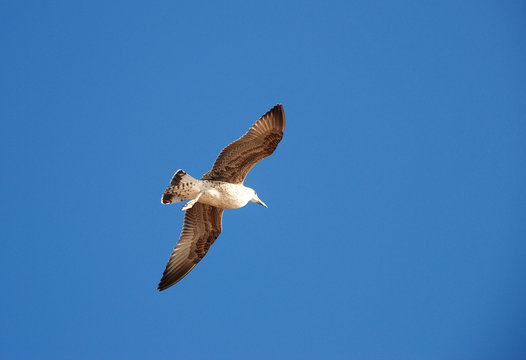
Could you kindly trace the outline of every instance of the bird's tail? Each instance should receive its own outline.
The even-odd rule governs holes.
[[[166,189],[162,197],[161,202],[164,204],[168,204],[178,202],[185,200],[193,199],[198,193],[198,185],[199,181],[180,169],[173,176],[169,186]]]

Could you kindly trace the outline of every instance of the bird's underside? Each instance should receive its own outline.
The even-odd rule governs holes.
[[[276,105],[264,115],[240,138],[230,144],[222,150],[210,171],[203,175],[200,180],[207,180],[224,182],[234,184],[242,184],[250,169],[258,162],[273,153],[283,136],[285,123],[283,105]],[[186,209],[183,226],[179,240],[171,255],[158,287],[160,291],[164,290],[178,282],[191,271],[196,264],[204,257],[212,244],[221,233],[223,208],[202,203],[200,197]],[[190,179],[185,177],[186,173],[178,171],[174,176],[162,199],[163,204],[186,200],[185,196],[190,196]],[[173,188],[179,185],[178,189]]]
[[[198,180],[185,173],[183,170],[179,169],[174,175],[170,184],[163,195],[161,201],[164,204],[168,204],[186,200],[190,200],[181,210],[186,210],[190,208],[198,202],[225,209],[233,209],[243,207],[249,201],[252,194],[251,189],[247,188],[242,184],[235,184],[227,182],[214,180]]]

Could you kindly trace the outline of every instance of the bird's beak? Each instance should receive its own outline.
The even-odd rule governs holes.
[[[267,208],[269,207],[262,201],[258,198],[256,198],[256,201],[254,201],[261,205]]]

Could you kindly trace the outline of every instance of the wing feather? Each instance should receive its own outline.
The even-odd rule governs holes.
[[[240,138],[230,144],[221,151],[212,168],[209,172],[203,175],[202,179],[223,181],[233,183],[242,183],[250,170],[255,164],[264,158],[272,154],[283,137],[285,122],[284,113],[282,105],[276,105],[264,115]]]
[[[223,209],[201,203],[197,203],[185,212],[183,227],[179,240],[174,249],[158,286],[159,291],[165,290],[179,281],[191,271],[195,266],[206,254],[210,247],[220,234],[222,229],[222,219]]]

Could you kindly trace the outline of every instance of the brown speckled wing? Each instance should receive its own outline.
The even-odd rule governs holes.
[[[276,105],[264,115],[240,138],[233,142],[223,149],[209,172],[203,175],[202,179],[224,181],[232,183],[242,183],[250,170],[255,164],[264,158],[272,154],[283,137],[285,122],[284,113],[282,105]]]
[[[200,203],[196,203],[193,207],[187,210],[185,214],[183,228],[179,240],[174,249],[158,286],[159,291],[165,290],[176,283],[189,273],[195,266],[206,254],[212,244],[217,238],[221,232],[222,228],[222,219],[223,209]]]

